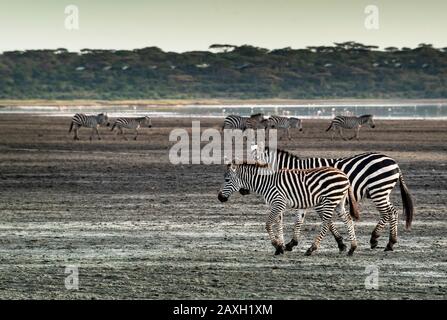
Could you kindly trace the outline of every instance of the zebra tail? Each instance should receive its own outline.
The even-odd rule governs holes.
[[[414,214],[414,206],[412,198],[408,188],[404,180],[402,172],[399,169],[399,176],[400,188],[402,199],[404,209],[404,213],[406,217],[406,228],[407,230],[411,229],[411,226]]]
[[[327,133],[331,128],[332,130],[333,123],[332,121],[330,125],[326,130]]]
[[[348,190],[349,201],[350,209],[350,214],[352,218],[356,221],[358,221],[360,216],[359,211],[359,207],[357,202],[355,199],[353,191],[351,185]]]
[[[70,133],[71,132],[74,124],[74,123],[72,120],[68,133]]]

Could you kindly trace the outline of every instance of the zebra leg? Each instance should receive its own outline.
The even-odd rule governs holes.
[[[342,127],[339,127],[339,135],[340,135],[342,139],[346,141],[348,139],[346,138],[345,138],[343,134]]]
[[[304,222],[305,214],[306,214],[306,210],[298,210],[296,213],[296,220],[294,225],[293,236],[289,243],[286,244],[285,249],[287,251],[292,251],[294,246],[297,246],[299,237],[300,236],[301,226]]]
[[[126,140],[128,140],[126,136],[125,135],[124,129],[122,128],[120,128],[121,135],[123,136],[124,140],[128,141]]]
[[[138,129],[135,129],[136,136],[135,134],[134,140],[136,141],[138,136]]]
[[[79,128],[76,124],[74,130],[74,140],[80,140],[78,134]]]
[[[336,133],[336,129],[334,125],[332,128],[332,132],[331,141],[333,141]]]
[[[291,140],[291,137],[289,128],[287,128],[288,139]]]
[[[390,232],[389,241],[385,249],[385,251],[393,251],[393,247],[394,245],[397,241],[397,233],[398,217],[398,213],[394,206],[390,203],[389,205],[390,221],[389,219],[390,227]]]
[[[89,140],[92,141],[95,130],[95,128],[92,128],[91,133]]]
[[[98,127],[95,127],[95,131],[97,135],[99,141],[100,139],[101,141],[101,137],[99,133]]]
[[[340,205],[340,210],[338,210],[338,214],[347,228],[348,234],[348,239],[351,243],[351,246],[349,251],[348,252],[348,256],[352,256],[354,251],[357,247],[357,242],[355,232],[354,224],[352,219],[350,215],[345,209],[344,205],[345,199],[343,199],[341,204]]]
[[[306,251],[305,255],[308,256],[312,255],[312,253],[318,249],[322,240],[326,234],[329,228],[331,218],[335,207],[326,205],[327,206],[318,206],[316,209],[318,213],[322,220],[322,223],[320,231],[310,248]]]
[[[354,135],[354,137],[353,135],[350,139],[349,137],[349,140],[353,140],[354,138],[358,140],[359,140],[359,133],[360,127],[359,125],[356,129],[356,131]]]
[[[284,253],[284,243],[282,231],[282,223],[280,223],[281,227],[278,228],[280,233],[276,236],[273,229],[273,225],[278,221],[281,221],[281,217],[284,210],[285,210],[285,206],[277,204],[277,205],[271,207],[271,212],[267,220],[266,225],[266,229],[272,244],[276,248],[275,255],[280,255],[278,254]]]
[[[329,229],[332,234],[333,234],[334,238],[337,243],[339,250],[339,252],[343,252],[346,251],[346,246],[343,241],[343,238],[338,231],[333,222],[334,221],[330,221],[329,224]]]
[[[378,240],[376,240],[380,237],[380,233],[383,229],[385,225],[389,220],[389,214],[388,210],[380,209],[379,208],[381,216],[379,221],[372,233],[370,241],[370,244],[372,249],[376,248],[378,244]]]

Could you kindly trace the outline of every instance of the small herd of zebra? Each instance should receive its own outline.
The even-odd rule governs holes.
[[[348,240],[352,243],[348,255],[352,255],[357,246],[353,220],[359,218],[358,202],[366,198],[371,199],[380,213],[380,219],[372,233],[370,241],[371,248],[377,248],[379,235],[388,222],[390,228],[389,241],[384,251],[392,251],[397,239],[398,214],[390,199],[391,192],[399,180],[407,230],[411,227],[414,213],[413,201],[405,182],[401,171],[395,160],[383,154],[377,153],[366,153],[344,158],[333,159],[327,158],[312,158],[302,159],[286,151],[254,146],[252,157],[255,163],[229,164],[224,176],[225,182],[217,197],[222,202],[226,202],[233,192],[239,191],[243,195],[247,195],[251,191],[263,196],[270,209],[266,227],[271,243],[276,249],[275,254],[281,254],[297,245],[301,226],[304,221],[306,209],[315,208],[322,221],[320,232],[305,255],[310,255],[319,248],[320,243],[328,230],[332,233],[341,252],[346,250],[342,237],[331,220],[336,210],[348,230]],[[297,212],[292,239],[285,245],[283,234],[283,214],[287,208],[302,210]],[[350,215],[345,212],[345,201],[349,201]]]
[[[78,130],[82,127],[91,128],[92,130],[90,137],[91,141],[95,132],[99,141],[101,139],[98,128],[101,126],[110,126],[110,123],[107,114],[102,113],[97,115],[88,115],[78,113],[73,116],[69,130],[69,134],[74,128],[74,140],[79,140]],[[134,140],[137,140],[138,135],[138,131],[140,127],[146,127],[151,128],[152,124],[151,119],[147,116],[143,117],[133,118],[123,117],[117,118],[112,125],[111,132],[117,127],[117,131],[116,135],[122,135],[125,140],[128,140],[124,133],[124,129],[129,129],[134,130],[135,133]]]
[[[271,129],[286,130],[288,139],[291,140],[290,129],[298,129],[299,131],[303,131],[302,124],[302,120],[294,117],[285,117],[273,115],[266,119],[262,113],[257,113],[249,117],[245,117],[237,115],[231,115],[226,117],[222,129],[236,129],[244,131],[250,129],[263,129],[267,130]],[[375,124],[373,119],[373,115],[363,115],[358,117],[352,116],[337,116],[331,121],[330,125],[326,131],[332,130],[332,135],[331,139],[333,140],[337,129],[339,134],[344,140],[351,140],[355,138],[359,141],[359,134],[360,128],[364,125],[369,125],[371,128],[375,128]],[[353,129],[357,131],[354,136],[350,138],[345,138],[343,135],[343,129]]]

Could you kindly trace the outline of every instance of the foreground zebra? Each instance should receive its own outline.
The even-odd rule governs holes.
[[[286,151],[263,149],[255,146],[253,149],[253,159],[262,163],[267,163],[271,166],[273,170],[279,170],[284,168],[295,169],[308,169],[328,166],[337,168],[344,172],[349,178],[354,194],[356,201],[359,202],[364,198],[370,198],[373,202],[380,213],[380,219],[373,231],[370,240],[371,248],[377,247],[380,234],[386,223],[389,223],[390,229],[389,241],[384,251],[393,250],[393,246],[397,241],[397,232],[398,214],[395,208],[390,201],[390,194],[398,180],[400,183],[400,188],[404,211],[406,218],[406,228],[410,229],[414,213],[414,208],[412,198],[406,185],[401,171],[395,160],[385,155],[377,153],[366,153],[350,157],[334,159],[326,158],[312,158],[302,159]],[[332,230],[337,242],[341,245],[339,235],[334,226],[334,231]],[[247,189],[242,189],[240,194],[244,195],[249,193]]]
[[[375,124],[373,120],[373,115],[363,115],[359,117],[349,116],[336,116],[332,121],[326,132],[332,129],[333,130],[331,140],[333,140],[335,135],[335,131],[338,129],[340,135],[344,140],[348,140],[343,136],[342,129],[356,129],[356,134],[352,137],[348,139],[351,140],[355,138],[359,141],[359,132],[362,125],[368,124],[371,128],[375,128]]]
[[[230,115],[225,118],[224,123],[222,129],[238,129],[244,131],[247,129],[257,129],[259,124],[260,123],[264,120],[264,116],[261,112],[257,114],[252,115],[249,117],[244,117],[236,115]]]
[[[299,231],[302,222],[299,218],[295,224],[293,239],[284,247],[282,217],[286,207],[297,208],[301,209],[315,207],[322,220],[321,228],[311,247],[307,250],[306,255],[310,255],[318,248],[329,228],[334,211],[339,206],[339,214],[348,229],[351,247],[347,255],[352,255],[357,246],[354,227],[351,218],[344,209],[345,200],[349,197],[350,212],[354,219],[358,218],[358,208],[347,176],[340,170],[330,167],[307,170],[281,170],[274,173],[268,166],[255,164],[229,164],[225,176],[225,183],[217,198],[222,202],[226,202],[233,192],[244,188],[262,195],[270,206],[270,213],[266,225],[266,229],[273,246],[276,250],[276,256],[285,250],[290,251],[298,244]],[[277,224],[278,234],[274,235],[273,224]]]
[[[143,126],[146,127],[151,128],[152,126],[151,119],[147,116],[143,117],[135,118],[127,118],[123,117],[116,119],[111,129],[112,132],[116,126],[118,128],[116,135],[121,134],[126,141],[127,137],[125,136],[123,128],[129,129],[133,129],[135,131],[135,135],[134,140],[137,140],[138,134],[138,129]]]
[[[91,136],[89,137],[91,141],[95,132],[96,132],[99,141],[101,138],[98,130],[99,126],[104,125],[109,126],[108,120],[108,116],[103,113],[96,115],[92,115],[88,116],[84,114],[77,113],[73,116],[71,124],[68,132],[70,133],[74,127],[74,140],[79,140],[78,132],[80,127],[92,128]]]
[[[267,128],[270,129],[282,129],[287,131],[287,134],[289,141],[291,138],[289,129],[294,128],[299,129],[299,131],[303,131],[302,126],[302,122],[300,119],[296,118],[292,118],[277,116],[272,116],[268,119],[267,124]]]

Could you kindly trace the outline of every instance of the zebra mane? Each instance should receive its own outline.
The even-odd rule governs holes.
[[[235,165],[240,166],[240,165],[256,167],[257,168],[268,168],[269,166],[269,164],[267,163],[262,163],[255,161],[257,162],[252,162],[242,161],[244,162],[228,164],[227,166]]]
[[[360,118],[369,118],[373,117],[373,115],[369,114],[365,115],[361,115]]]

